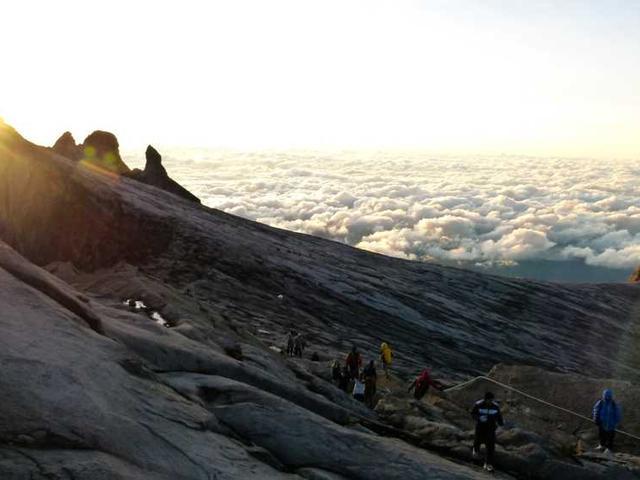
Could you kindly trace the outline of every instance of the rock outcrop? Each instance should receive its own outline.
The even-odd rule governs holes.
[[[130,170],[121,158],[119,151],[119,145],[116,136],[109,132],[97,130],[91,133],[83,142],[83,161],[100,169],[120,175],[129,172]]]
[[[630,282],[633,283],[640,283],[640,265],[632,274],[629,279]]]
[[[131,171],[123,161],[119,152],[119,145],[116,136],[109,132],[97,130],[88,135],[82,145],[77,145],[74,138],[70,132],[65,132],[60,136],[51,149],[58,154],[75,161],[83,161],[86,165],[90,165],[97,168],[101,171],[121,175]]]
[[[123,261],[143,262],[165,250],[172,234],[170,224],[153,215],[146,218],[141,210],[127,208],[117,191],[124,189],[135,191],[132,185],[124,187],[121,178],[90,167],[84,162],[76,163],[63,160],[49,149],[38,147],[27,142],[11,127],[0,128],[0,217],[4,224],[3,239],[36,264],[43,265],[58,259],[73,259],[77,266],[84,269],[93,269]],[[46,233],[47,240],[35,238]],[[147,192],[146,197],[153,197]]]
[[[53,145],[52,150],[58,154],[73,160],[78,161],[83,158],[83,151],[82,146],[77,145],[73,136],[69,131],[63,133]]]
[[[145,153],[146,159],[146,165],[144,170],[136,169],[132,170],[125,164],[120,155],[118,142],[116,136],[110,132],[100,131],[94,131],[85,140],[83,144],[77,145],[70,131],[63,133],[52,147],[53,152],[75,161],[83,161],[85,165],[96,167],[101,171],[125,176],[169,192],[180,197],[193,202],[200,203],[199,199],[185,188],[171,178],[162,164],[162,158],[159,152],[149,144]]]
[[[143,171],[136,169],[126,174],[129,177],[141,182],[151,185],[169,192],[193,202],[200,203],[199,199],[185,188],[170,178],[162,164],[162,159],[160,153],[153,147],[149,145],[146,150],[145,154],[146,158],[146,165]]]

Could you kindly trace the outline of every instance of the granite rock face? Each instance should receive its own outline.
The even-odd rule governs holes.
[[[150,365],[120,342],[113,333],[101,335],[82,323],[74,313],[43,290],[54,288],[44,282],[22,281],[4,268],[4,258],[0,257],[0,303],[4,312],[0,321],[3,374],[0,378],[4,404],[0,417],[0,478],[8,478],[108,478],[183,478],[187,479],[240,478],[249,473],[255,478],[290,478],[253,458],[242,444],[221,433],[210,413],[197,403],[186,400],[168,386],[155,379]],[[118,322],[103,312],[96,312],[90,301],[85,307],[106,322]],[[33,268],[22,258],[22,265],[15,263],[11,272]],[[69,288],[67,295],[79,296]]]
[[[187,202],[176,202],[173,195],[154,188],[145,188],[125,177],[111,178],[58,160],[46,149],[33,146],[7,127],[0,134],[5,160],[0,163],[0,216],[5,222],[5,241],[38,265],[67,261],[84,271],[110,268],[123,261],[139,268],[205,304],[220,315],[230,315],[238,322],[259,325],[272,333],[272,341],[278,344],[292,327],[314,339],[314,346],[326,359],[343,354],[353,342],[376,357],[381,341],[387,340],[397,352],[395,367],[405,377],[430,364],[438,375],[455,378],[487,372],[496,363],[525,364],[603,377],[637,378],[640,361],[637,355],[640,289],[634,284],[590,285],[555,284],[498,277],[425,263],[411,262],[365,252],[334,242],[276,229]]]
[[[0,124],[0,357],[3,407],[0,411],[0,478],[113,479],[413,478],[457,479],[489,478],[468,459],[467,412],[453,400],[435,407],[407,405],[405,380],[424,364],[433,364],[436,376],[454,379],[482,373],[499,361],[636,381],[640,358],[636,356],[639,290],[636,285],[559,285],[505,279],[433,265],[408,262],[360,251],[341,244],[275,229],[175,198],[173,194],[120,175],[108,174],[27,142],[10,127]],[[367,358],[377,358],[381,340],[389,342],[397,353],[393,371],[398,393],[381,385],[381,407],[387,402],[393,411],[372,412],[328,381],[330,359],[343,356],[354,341]],[[523,433],[507,440],[514,445],[497,478],[508,478],[531,458],[560,460],[544,445],[528,447],[536,438],[535,425],[523,424]],[[302,359],[288,359],[278,353],[290,328],[306,333],[310,346]],[[164,174],[158,153],[150,150],[146,171],[156,179]],[[310,361],[310,351],[319,353],[320,361]],[[104,152],[115,145],[105,136]],[[440,456],[443,448],[455,461]]]
[[[125,261],[137,262],[165,250],[171,235],[171,225],[153,214],[144,220],[140,211],[128,207],[118,192],[122,190],[125,180],[130,191],[135,190],[130,181],[94,168],[87,163],[66,161],[45,148],[35,146],[26,141],[14,130],[7,126],[0,126],[0,143],[2,147],[0,166],[0,217],[4,224],[4,240],[36,264],[43,265],[57,259],[74,259],[78,267],[92,269]],[[140,195],[154,196],[148,192],[140,192]]]
[[[379,403],[377,409],[380,416],[389,416],[393,424],[416,436],[423,445],[438,449],[451,456],[471,460],[471,452],[474,424],[469,414],[470,407],[488,391],[492,392],[500,404],[506,426],[497,430],[496,464],[500,470],[512,472],[517,478],[546,479],[632,479],[640,477],[640,444],[634,439],[619,433],[616,437],[616,455],[605,455],[593,449],[598,443],[597,428],[590,419],[592,406],[605,388],[613,388],[616,401],[624,411],[621,429],[638,433],[640,409],[637,404],[638,387],[631,382],[613,379],[593,378],[575,374],[551,372],[529,366],[497,365],[487,376],[443,392],[432,392],[424,402],[419,405],[408,403],[402,394],[390,394]]]
[[[28,261],[0,242],[0,304],[4,310],[0,320],[0,360],[4,368],[0,383],[3,393],[3,408],[0,412],[0,478],[116,478],[183,479],[306,478],[309,467],[319,475],[324,471],[358,479],[417,478],[465,479],[482,478],[476,471],[401,442],[352,430],[359,417],[372,415],[355,402],[351,409],[337,405],[303,387],[281,357],[264,351],[250,355],[254,359],[241,362],[225,355],[220,346],[226,336],[235,335],[227,326],[211,324],[209,334],[169,329],[113,303],[100,304]],[[86,315],[100,323],[99,331],[85,319]],[[341,456],[334,451],[335,442],[344,444]]]

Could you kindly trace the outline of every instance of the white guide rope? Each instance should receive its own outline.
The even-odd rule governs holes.
[[[590,418],[585,416],[531,395],[509,385],[504,384],[492,378],[484,376],[478,376],[456,386],[445,389],[445,392],[457,390],[476,382],[482,380],[489,382],[511,391],[544,405],[574,416],[581,419],[590,422],[594,421]],[[635,439],[640,441],[640,437],[624,431],[616,429],[616,433]]]

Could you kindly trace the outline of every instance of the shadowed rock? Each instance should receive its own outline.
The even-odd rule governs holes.
[[[129,177],[144,183],[157,187],[181,197],[187,200],[200,203],[198,198],[186,189],[169,177],[165,169],[162,164],[162,158],[159,152],[153,147],[149,145],[146,150],[146,163],[144,171],[137,169],[126,175]]]
[[[166,248],[172,234],[170,226],[158,219],[146,218],[145,214],[125,207],[109,187],[113,185],[113,179],[96,174],[97,168],[78,168],[76,164],[64,160],[50,149],[38,147],[28,142],[9,126],[0,127],[0,219],[3,226],[0,230],[1,238],[35,263],[43,265],[59,258],[72,258],[78,268],[93,269],[108,265],[113,265],[120,261],[140,261],[157,255]],[[39,235],[36,229],[48,232],[48,240],[44,243],[34,242]],[[143,237],[147,239],[143,243],[138,240]]]
[[[56,277],[38,268],[26,261],[14,251],[0,240],[0,267],[18,279],[49,297],[74,314],[86,323],[90,328],[99,333],[103,333],[101,322],[100,318],[77,297],[73,295],[69,288],[61,281]]]
[[[82,150],[82,146],[77,145],[74,138],[71,133],[67,131],[63,133],[53,145],[52,150],[60,155],[64,156],[70,159],[77,161],[81,159],[83,155]]]
[[[159,152],[153,147],[149,145],[146,150],[145,154],[146,158],[145,174],[153,178],[163,178],[168,176],[166,171],[161,162],[162,158]]]
[[[53,145],[52,150],[58,154],[76,161],[82,160],[103,170],[121,175],[125,175],[141,182],[157,187],[193,202],[200,203],[199,199],[185,188],[170,178],[162,163],[162,158],[159,152],[149,144],[146,151],[146,165],[144,170],[137,169],[131,170],[123,161],[119,152],[119,144],[115,135],[109,132],[97,130],[87,137],[82,145],[77,145],[73,136],[70,132],[64,132]]]
[[[129,172],[130,170],[120,157],[119,150],[119,145],[116,136],[109,132],[97,130],[90,134],[85,140],[83,144],[83,160],[102,169],[113,173],[120,174]]]

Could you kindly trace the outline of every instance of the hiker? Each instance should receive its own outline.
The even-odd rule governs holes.
[[[287,338],[287,346],[286,350],[287,352],[287,356],[293,356],[294,350],[294,340],[296,335],[296,331],[290,330],[288,335]]]
[[[388,343],[384,342],[381,345],[381,354],[380,356],[384,372],[387,379],[389,378],[389,371],[393,358],[393,353]]]
[[[372,359],[364,369],[363,373],[365,386],[365,390],[364,397],[365,403],[369,408],[373,408],[374,398],[376,393],[377,381],[377,374],[374,361]]]
[[[353,345],[351,350],[346,359],[346,365],[348,369],[350,378],[353,379],[360,377],[360,369],[362,365],[362,358],[355,345]]]
[[[616,429],[621,419],[621,407],[613,400],[613,391],[610,389],[605,389],[602,394],[602,398],[595,403],[592,414],[594,421],[598,427],[599,431],[599,444],[596,450],[604,450],[604,454],[610,454],[613,449],[613,443]]]
[[[360,377],[356,377],[354,380],[353,394],[353,398],[359,401],[363,402],[365,399],[365,384]]]
[[[294,339],[294,356],[302,357],[304,349],[305,347],[306,349],[306,342],[304,338],[304,335],[300,333]]]
[[[343,366],[340,378],[339,388],[345,392],[348,392],[350,377],[349,371],[346,365],[344,366]]]
[[[471,412],[472,417],[476,422],[475,435],[472,456],[477,459],[479,453],[480,445],[485,444],[486,451],[484,469],[490,472],[494,470],[493,463],[493,459],[495,450],[496,430],[498,426],[503,426],[503,420],[498,403],[494,400],[494,396],[492,392],[485,392],[484,399],[476,402]]]
[[[336,387],[340,387],[342,372],[342,370],[339,362],[337,359],[332,362],[331,367],[332,380]]]
[[[414,398],[417,400],[421,400],[425,396],[428,391],[430,386],[432,386],[437,389],[442,391],[442,384],[437,381],[432,379],[429,370],[425,368],[409,387],[408,392],[414,389]]]

